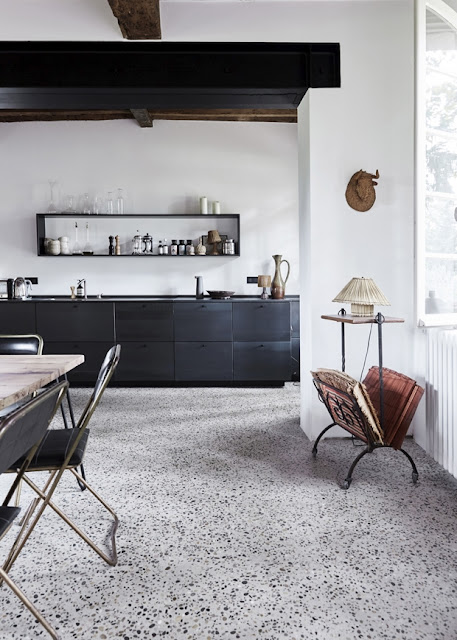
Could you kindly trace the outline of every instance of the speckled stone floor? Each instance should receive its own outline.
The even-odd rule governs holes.
[[[357,468],[349,492],[338,487],[358,451],[349,439],[322,441],[316,461],[312,459],[310,443],[299,427],[299,387],[289,384],[283,389],[109,389],[93,420],[86,464],[88,479],[116,508],[121,520],[118,536],[119,564],[111,569],[51,512],[46,513],[11,573],[65,640],[73,638],[91,640],[167,638],[171,640],[286,639],[448,640],[457,639],[457,482],[410,440],[405,445],[416,461],[421,478],[413,486],[409,464],[402,455],[386,449],[365,457]],[[0,591],[0,638],[10,640],[49,637],[5,586]],[[73,480],[62,482],[58,502],[102,542],[109,522]],[[75,389],[72,396],[78,409],[85,403],[89,390]],[[11,532],[1,544],[2,558]]]

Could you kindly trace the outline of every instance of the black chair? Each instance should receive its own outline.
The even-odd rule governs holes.
[[[23,479],[36,493],[41,504],[36,514],[36,504],[32,508],[23,524],[16,541],[14,551],[10,556],[5,566],[6,570],[10,568],[48,505],[106,562],[112,566],[116,565],[117,559],[115,536],[118,525],[118,517],[111,507],[103,500],[76,470],[81,465],[88,442],[89,433],[88,424],[112,376],[120,358],[120,345],[116,345],[107,352],[100,370],[94,389],[75,429],[53,429],[48,431],[33,456]],[[111,548],[107,554],[99,547],[58,507],[51,500],[61,478],[65,471],[70,471],[105,508],[113,517],[110,535],[111,539]],[[49,471],[50,476],[42,490],[30,479],[30,473],[36,471]],[[8,471],[15,471],[20,460]]]
[[[61,403],[68,385],[66,381],[50,387],[10,413],[0,423],[0,474],[8,470],[19,457],[21,463],[15,470],[17,474],[0,508],[0,539],[5,536],[20,511],[18,507],[8,506],[29,464]],[[13,581],[4,568],[0,568],[0,582],[5,582],[53,638],[58,639],[57,633],[27,597],[20,587]]]

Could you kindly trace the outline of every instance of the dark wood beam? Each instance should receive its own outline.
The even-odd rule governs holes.
[[[118,21],[120,29],[124,38],[132,40],[150,40],[161,39],[160,8],[159,0],[108,0],[113,13]]]
[[[164,109],[162,110],[92,110],[88,111],[74,110],[0,110],[0,122],[57,121],[67,121],[71,120],[80,121],[89,121],[123,119],[134,119],[133,111],[145,112],[149,121],[158,120],[216,121],[272,122],[289,123],[297,123],[297,109],[218,109],[206,110],[202,109],[184,110],[174,110]]]
[[[131,113],[138,123],[142,128],[149,128],[153,126],[153,121],[147,109],[130,109]]]

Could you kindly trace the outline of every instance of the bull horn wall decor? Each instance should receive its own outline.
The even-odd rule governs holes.
[[[377,169],[375,174],[371,174],[364,171],[360,170],[351,177],[346,190],[346,198],[348,205],[357,211],[362,212],[368,211],[374,204],[376,197],[376,193],[374,187],[378,184],[374,179],[379,179],[379,172]]]

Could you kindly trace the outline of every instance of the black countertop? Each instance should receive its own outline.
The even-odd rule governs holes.
[[[71,298],[70,296],[56,295],[44,295],[42,296],[33,296],[24,300],[20,299],[15,299],[11,300],[5,299],[0,300],[0,302],[24,303],[35,302],[133,302],[209,302],[213,303],[224,302],[252,302],[279,303],[285,301],[299,300],[299,295],[290,295],[281,300],[272,299],[272,298],[263,299],[259,296],[233,296],[227,299],[214,299],[209,296],[198,299],[194,296],[157,296],[121,295],[117,296],[107,295],[95,296],[88,295],[87,299],[83,298]]]

